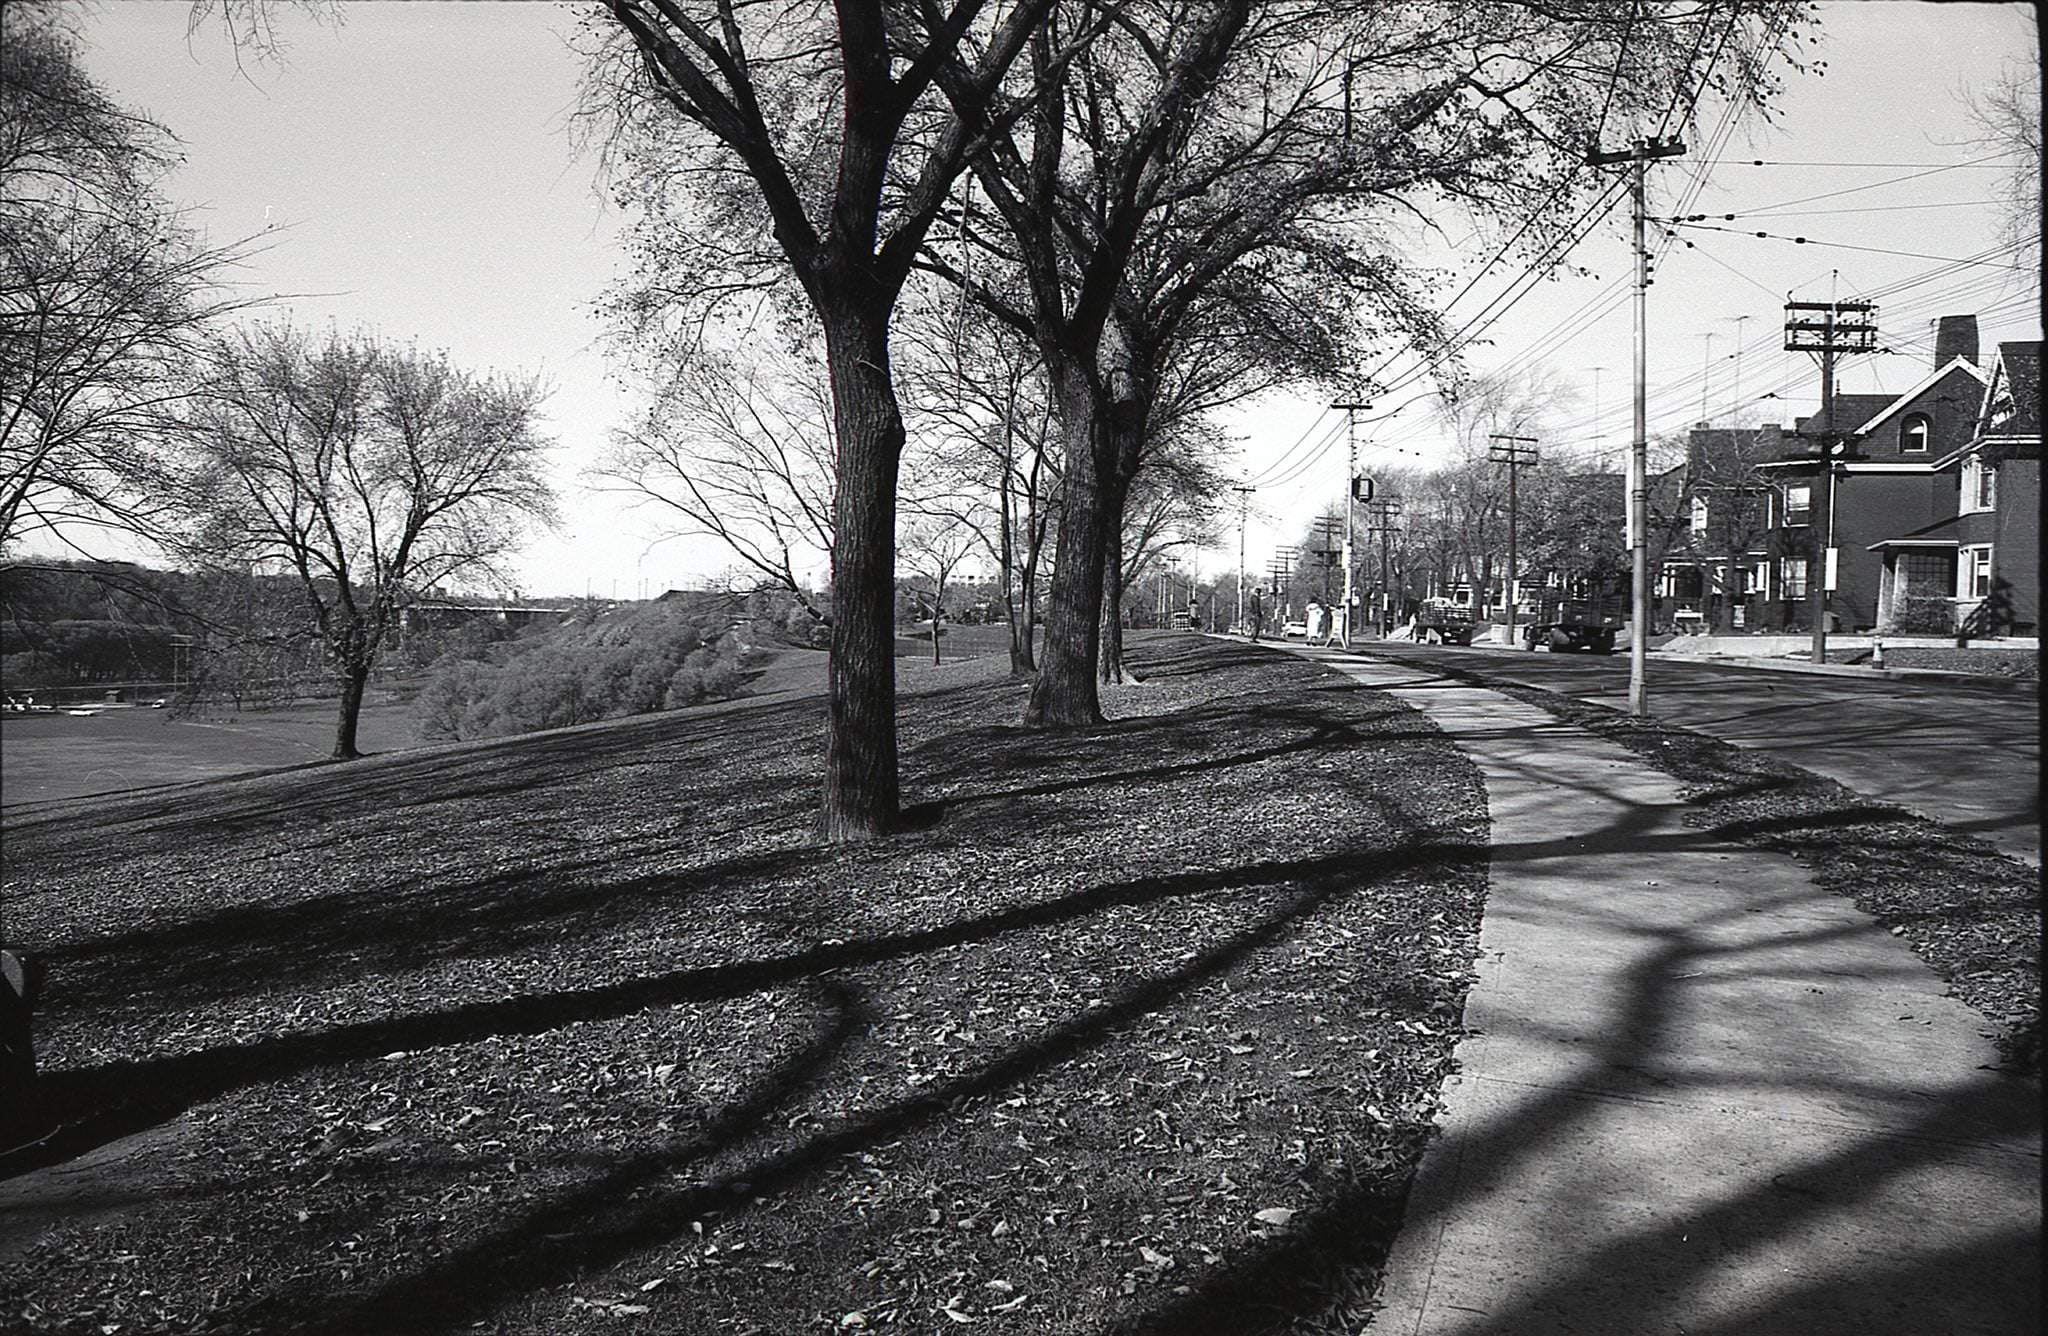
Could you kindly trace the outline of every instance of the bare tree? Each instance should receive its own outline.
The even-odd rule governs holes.
[[[1429,226],[1443,196],[1541,246],[1558,232],[1593,184],[1583,171],[1584,142],[1604,130],[1655,124],[1718,73],[1739,102],[1768,96],[1762,70],[1785,40],[1789,16],[1726,3],[1644,5],[1623,21],[1606,7],[1509,5],[1333,6],[1314,0],[1171,0],[1120,12],[1116,28],[1075,63],[1072,83],[977,162],[977,177],[1010,237],[965,229],[991,261],[1006,260],[1023,273],[1028,307],[939,254],[928,263],[1041,343],[1052,372],[1066,440],[1065,496],[1043,667],[1026,718],[1037,725],[1086,724],[1099,718],[1093,682],[1104,559],[1173,349],[1205,310],[1216,321],[1262,309],[1280,320],[1239,319],[1238,330],[1273,331],[1268,349],[1286,375],[1332,379],[1377,339],[1432,346],[1442,339],[1408,255],[1415,221]],[[1058,19],[1038,47],[1057,49]]]
[[[2044,160],[2040,70],[2038,64],[2010,64],[1999,78],[1979,91],[1963,93],[1972,119],[1981,133],[1973,144],[2011,155],[2013,159],[2001,183],[2001,239],[2009,246],[2039,254]],[[2038,44],[2038,16],[2028,13],[2035,24]]]
[[[993,565],[1009,630],[1012,676],[1035,673],[1035,640],[1041,575],[1050,554],[1050,521],[1056,509],[1060,472],[1053,446],[1052,409],[1036,349],[1001,326],[963,318],[955,305],[944,312],[925,308],[907,326],[907,391],[912,439],[923,443],[903,500],[908,510],[949,515],[970,528]]]
[[[342,687],[333,760],[354,759],[359,716],[367,680],[409,595],[453,578],[497,578],[496,562],[517,549],[525,521],[551,521],[554,504],[545,479],[546,442],[535,422],[545,392],[537,381],[472,375],[439,356],[380,343],[367,335],[312,337],[288,326],[267,326],[224,340],[192,422],[197,480],[186,498],[192,514],[190,547],[219,563],[293,576]]]
[[[931,617],[934,665],[941,661],[940,639],[945,597],[949,581],[971,558],[979,543],[974,532],[962,519],[942,512],[917,516],[905,526],[898,545],[900,566],[931,586]]]
[[[820,834],[830,841],[886,834],[899,811],[892,624],[897,473],[905,438],[889,347],[890,318],[914,258],[958,177],[993,132],[1029,110],[1032,98],[1002,99],[1002,83],[1055,0],[1029,0],[995,11],[979,0],[913,5],[841,0],[829,7],[751,6],[728,0],[606,0],[603,7],[631,58],[600,66],[622,135],[614,141],[628,197],[666,225],[647,235],[650,278],[626,303],[639,327],[708,319],[728,298],[793,279],[824,336],[838,449],[833,538],[834,614]],[[948,73],[943,98],[934,80]]]
[[[596,489],[622,495],[675,521],[669,533],[711,536],[728,548],[756,581],[790,592],[819,620],[831,621],[803,573],[828,558],[833,546],[833,492],[836,469],[830,392],[810,363],[756,359],[743,367],[738,359],[703,354],[680,367],[636,424],[615,433],[610,448],[588,475]]]
[[[192,390],[199,355],[215,321],[255,303],[225,284],[248,247],[204,245],[162,198],[155,183],[175,160],[174,142],[163,126],[118,106],[79,66],[77,46],[59,6],[8,0],[0,52],[0,562],[18,563],[21,539],[37,537],[81,550],[94,524],[161,538],[175,409]]]

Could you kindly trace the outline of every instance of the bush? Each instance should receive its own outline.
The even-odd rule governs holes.
[[[1956,628],[1954,600],[1944,597],[1907,597],[1895,615],[1895,630],[1900,633],[1946,636],[1954,633]]]
[[[438,664],[415,700],[415,714],[424,738],[470,738],[499,736],[690,705],[740,693],[745,647],[722,614],[665,603],[620,610],[585,622],[554,626],[545,634],[480,647],[493,661],[445,660]]]

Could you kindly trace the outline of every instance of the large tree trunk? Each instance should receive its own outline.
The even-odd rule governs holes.
[[[1120,522],[1108,535],[1104,560],[1101,620],[1101,641],[1099,649],[1099,681],[1106,685],[1126,683],[1130,680],[1124,671],[1121,602],[1123,586],[1123,534]]]
[[[828,668],[828,722],[824,784],[818,820],[819,837],[831,843],[886,835],[897,819],[899,800],[897,762],[892,611],[897,476],[905,433],[890,374],[886,303],[870,312],[847,300],[824,316],[838,453],[832,566],[834,610]]]
[[[1066,465],[1057,558],[1053,573],[1041,666],[1027,705],[1025,724],[1032,727],[1078,727],[1102,723],[1096,674],[1100,634],[1100,593],[1107,543],[1106,516],[1115,511],[1110,493],[1116,485],[1113,447],[1105,422],[1099,418],[1088,371],[1064,358],[1056,360],[1053,375],[1065,443]]]
[[[367,662],[346,662],[345,666],[335,742],[331,755],[331,760],[342,761],[357,759],[360,755],[357,746],[359,718],[370,669]]]

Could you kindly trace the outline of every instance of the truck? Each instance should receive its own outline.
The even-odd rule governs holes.
[[[1575,582],[1567,589],[1545,588],[1537,595],[1530,619],[1519,628],[1522,641],[1526,649],[1546,648],[1554,652],[1577,650],[1600,654],[1612,653],[1623,624],[1621,598],[1618,594],[1590,587],[1584,582]]]
[[[1448,598],[1434,597],[1423,600],[1416,613],[1414,631],[1416,641],[1421,644],[1432,640],[1440,644],[1470,645],[1475,632],[1475,624],[1469,608],[1458,605]]]

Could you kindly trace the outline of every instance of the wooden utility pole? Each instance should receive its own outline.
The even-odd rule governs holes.
[[[1391,534],[1397,531],[1392,521],[1402,513],[1402,503],[1392,500],[1375,502],[1368,507],[1371,522],[1366,532],[1379,534],[1380,549],[1379,582],[1381,586],[1381,626],[1383,635],[1391,626],[1391,599],[1392,585],[1389,554],[1389,539]]]
[[[1810,658],[1815,665],[1826,662],[1828,594],[1833,584],[1833,501],[1834,458],[1837,447],[1834,410],[1836,357],[1876,349],[1876,306],[1873,302],[1786,302],[1785,350],[1812,352],[1820,362],[1821,400],[1818,429],[1814,433],[1818,466],[1812,489],[1809,514],[1812,539],[1808,550],[1806,600],[1811,625]]]
[[[1245,545],[1248,498],[1257,488],[1247,485],[1233,485],[1231,489],[1240,495],[1240,547],[1237,584],[1237,609],[1235,627],[1238,634],[1245,634]]]
[[[1347,477],[1345,489],[1345,534],[1343,548],[1344,578],[1343,597],[1342,644],[1349,648],[1352,613],[1355,599],[1353,577],[1354,523],[1355,503],[1358,499],[1371,500],[1371,493],[1368,481],[1364,498],[1357,497],[1360,481],[1357,471],[1355,430],[1356,412],[1372,408],[1370,402],[1339,402],[1331,406],[1347,412]]]
[[[1646,410],[1648,258],[1645,235],[1645,170],[1647,162],[1680,155],[1685,151],[1682,141],[1676,138],[1639,140],[1633,148],[1613,151],[1592,150],[1587,163],[1597,166],[1627,163],[1630,169],[1635,263],[1633,390],[1634,430],[1629,457],[1627,539],[1632,555],[1630,712],[1638,717],[1647,716],[1646,666],[1649,613],[1647,535],[1647,414]]]
[[[1516,641],[1516,600],[1518,573],[1518,476],[1521,469],[1536,466],[1538,459],[1535,437],[1490,434],[1489,461],[1507,465],[1510,488],[1507,580],[1506,585],[1506,624],[1508,645],[1511,649]]]

